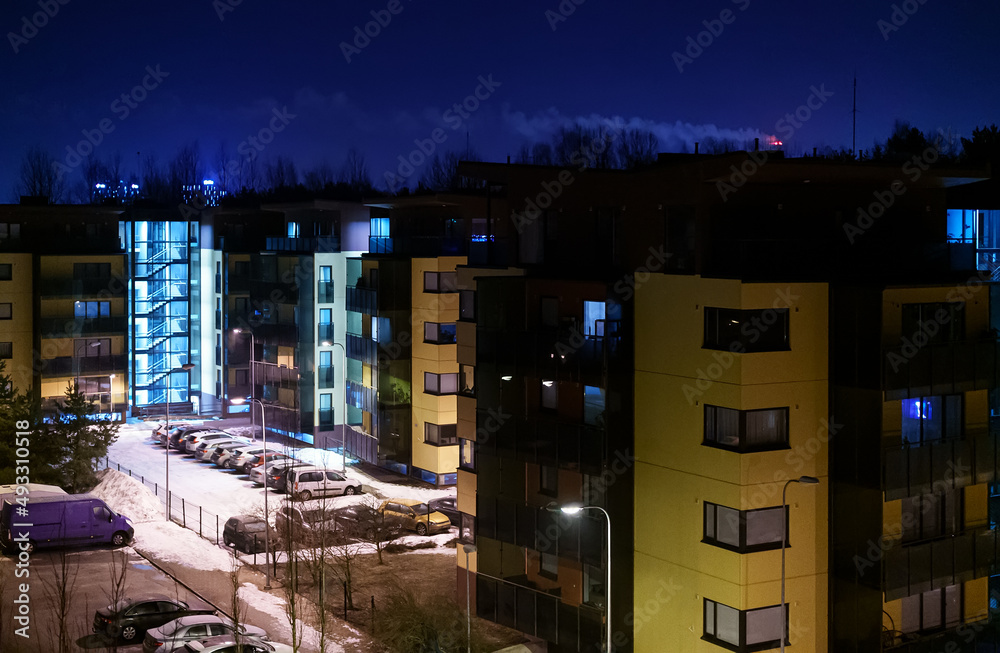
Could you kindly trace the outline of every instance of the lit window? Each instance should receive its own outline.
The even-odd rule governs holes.
[[[705,543],[743,553],[749,553],[780,548],[783,528],[781,507],[742,511],[708,502],[704,502],[704,539]]]
[[[704,410],[704,445],[728,449],[740,452],[750,452],[786,448],[788,444],[788,408],[775,408],[744,411],[705,404]]]

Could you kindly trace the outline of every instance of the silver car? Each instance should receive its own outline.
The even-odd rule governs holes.
[[[221,431],[210,431],[208,432],[198,432],[189,438],[185,438],[185,451],[189,454],[194,454],[198,446],[205,442],[217,441],[225,439],[228,440],[234,439],[232,435]]]
[[[156,628],[147,631],[143,644],[143,653],[166,653],[180,649],[188,642],[216,636],[233,635],[236,626],[229,618],[212,615],[196,615],[176,619]],[[243,636],[250,635],[262,640],[268,640],[268,633],[263,629],[252,625],[240,624],[240,631]]]
[[[184,653],[230,653],[236,650],[236,640],[231,636],[212,637],[188,642],[183,648],[175,649]],[[244,638],[241,643],[240,653],[293,653],[294,649],[290,646],[275,642],[265,641],[255,638]]]

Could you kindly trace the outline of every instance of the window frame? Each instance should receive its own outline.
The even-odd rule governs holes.
[[[0,320],[12,320],[12,302],[2,302],[0,305]]]
[[[738,309],[704,306],[704,328],[702,349],[727,351],[735,353],[760,353],[784,351],[790,351],[790,312],[788,308]],[[767,341],[763,342],[761,336],[773,330],[777,326],[780,331],[781,346],[774,346]],[[762,316],[773,312],[777,317],[770,325]]]
[[[459,439],[457,435],[457,424],[438,424],[430,422],[424,422],[424,443],[438,447],[459,445]]]
[[[423,292],[435,294],[446,294],[457,293],[459,290],[457,280],[457,272],[453,271],[424,271],[423,286]],[[433,279],[431,283],[428,282]]]
[[[702,445],[741,453],[749,453],[790,449],[789,416],[789,407],[774,407],[743,410],[711,404],[704,404],[703,412]],[[765,444],[751,445],[747,443],[747,431],[748,415],[755,413],[764,413],[778,410],[783,420],[783,441],[779,442],[772,441]],[[732,445],[719,441],[718,428],[720,411],[733,411],[737,413],[737,443]],[[711,434],[709,425],[710,419],[715,426],[715,432]]]
[[[458,373],[442,373],[424,372],[424,393],[437,396],[449,396],[458,394],[459,384]],[[454,390],[450,391],[441,391],[441,381],[442,377],[454,377]],[[428,381],[432,378],[436,379],[432,385]],[[433,385],[434,389],[429,388]]]
[[[424,322],[424,343],[436,345],[452,345],[457,344],[457,326],[455,322],[440,323],[436,322]],[[442,337],[444,333],[443,328],[451,326],[454,330],[453,337],[450,341]],[[434,338],[428,338],[428,329],[433,331]]]
[[[474,440],[458,437],[459,451],[459,462],[458,469],[473,473],[476,473],[476,461],[475,446],[476,442]],[[466,458],[470,459],[467,464]],[[468,457],[465,453],[469,453]]]
[[[748,653],[774,649],[779,647],[781,643],[781,633],[778,638],[753,644],[747,644],[747,617],[750,613],[777,609],[780,613],[782,605],[765,606],[747,610],[740,610],[714,600],[704,597],[702,610],[703,632],[701,639],[708,642],[729,650],[741,653]],[[738,625],[738,643],[733,643],[716,636],[718,620],[718,610],[720,606],[737,613]],[[788,603],[786,603],[783,616],[784,621],[783,628],[786,646],[790,645],[788,634]],[[712,609],[711,633],[709,632],[710,626],[707,618],[710,608]]]
[[[458,321],[471,322],[475,322],[477,318],[476,311],[476,291],[468,289],[459,289],[459,314]],[[471,307],[469,304],[471,299]]]
[[[763,508],[747,510],[740,510],[727,506],[703,500],[703,536],[700,542],[742,554],[753,553],[780,549],[782,545],[781,539],[758,544],[747,544],[748,521],[753,514],[770,511],[781,510],[781,506],[771,506]],[[737,528],[738,543],[734,544],[718,539],[720,514],[719,509],[736,513],[738,521]],[[790,530],[790,507],[786,505],[784,519],[784,541],[785,548],[790,548],[788,534]],[[711,511],[715,517],[711,522],[712,530],[709,534],[710,514]]]
[[[0,263],[0,281],[12,281],[12,263]]]

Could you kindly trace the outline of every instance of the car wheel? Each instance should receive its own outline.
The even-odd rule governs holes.
[[[298,494],[298,498],[301,500],[306,501],[310,500],[312,496],[311,492],[308,490],[304,490]]]
[[[346,495],[353,495],[357,492],[356,488],[352,486],[349,486],[345,488],[344,493]]]
[[[130,641],[136,638],[137,632],[135,626],[130,625],[123,627],[121,632],[121,636],[125,641]]]
[[[423,523],[418,523],[416,529],[417,534],[423,536],[427,534],[427,525]]]
[[[224,544],[226,547],[230,547],[232,544],[231,540],[226,536],[224,534],[223,540]]]
[[[114,533],[111,539],[112,544],[117,547],[123,546],[127,544],[129,540],[128,534],[123,531],[119,531]]]

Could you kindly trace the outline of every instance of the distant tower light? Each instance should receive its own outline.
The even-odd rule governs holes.
[[[203,184],[206,185],[214,185],[214,181],[209,179],[205,179],[207,180],[203,180]]]

